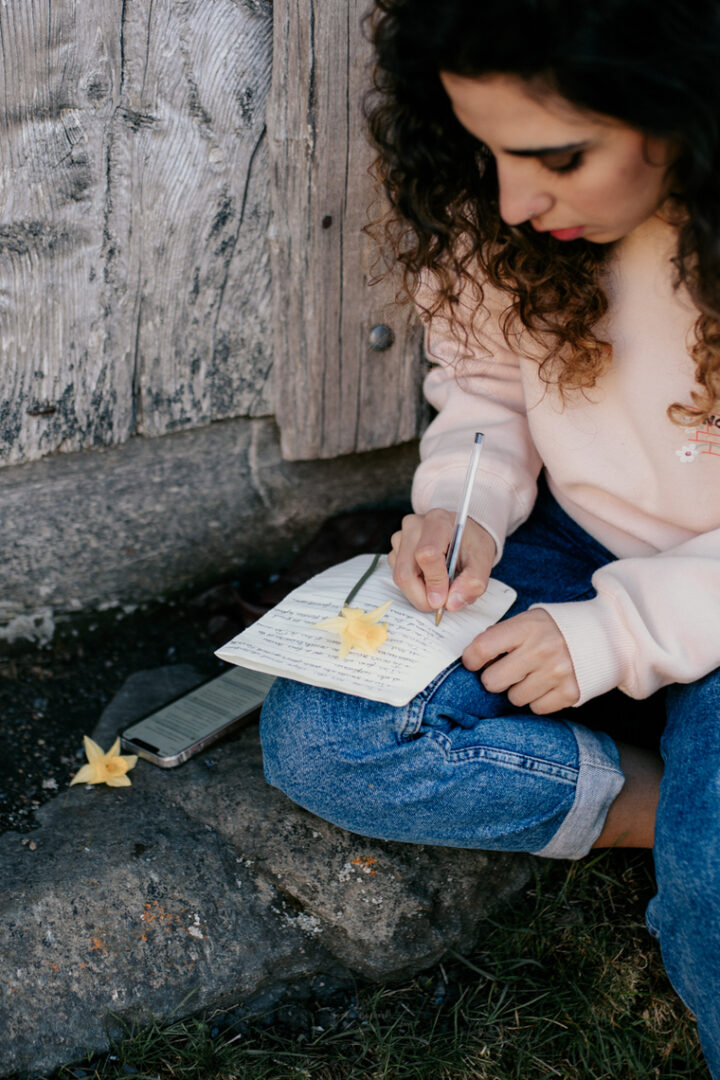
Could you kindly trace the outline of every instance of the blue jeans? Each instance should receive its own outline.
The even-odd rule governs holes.
[[[674,686],[641,702],[614,691],[574,709],[544,718],[512,705],[504,694],[492,694],[457,661],[407,705],[399,708],[284,680],[276,680],[262,711],[261,732],[267,780],[305,808],[353,832],[388,840],[494,850],[530,852],[545,857],[576,859],[586,855],[602,830],[608,810],[624,783],[615,740],[660,748],[665,761],[654,853],[658,891],[648,909],[648,929],[659,939],[666,968],[676,990],[697,1017],[704,1052],[715,1080],[720,1074],[720,670],[692,685]],[[503,558],[493,573],[516,589],[519,597],[508,615],[516,614],[534,603],[591,599],[591,575],[614,557],[562,511],[542,484],[533,515],[507,542]]]

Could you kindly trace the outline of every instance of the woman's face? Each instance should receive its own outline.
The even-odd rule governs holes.
[[[610,243],[627,235],[655,213],[665,197],[670,148],[668,141],[651,138],[613,118],[581,111],[561,97],[548,94],[540,96],[521,78],[503,75],[471,78],[443,72],[440,77],[459,122],[491,151],[496,161],[501,218],[511,226],[528,221],[537,231],[548,231],[561,241],[583,238],[595,243]]]

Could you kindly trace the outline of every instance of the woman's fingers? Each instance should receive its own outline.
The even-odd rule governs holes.
[[[545,695],[532,701],[529,706],[530,710],[535,714],[541,716],[548,716],[558,711],[569,708],[577,699],[577,697],[573,698],[570,692],[564,688],[556,688]]]
[[[428,578],[433,593],[440,592],[444,598],[447,591],[447,573],[445,565],[445,555],[452,530],[452,515],[444,511],[432,511],[427,515],[408,515],[403,519],[401,531],[392,536],[392,551],[388,559],[393,572],[394,581],[413,605],[421,611],[431,611],[436,607],[428,599]]]
[[[530,672],[528,676],[510,686],[507,692],[508,698],[513,705],[520,707],[528,706],[532,707],[533,703],[556,691],[556,687],[548,677],[543,672]]]
[[[483,668],[480,677],[481,681],[486,689],[493,693],[501,693],[507,691],[509,696],[513,688],[527,680],[533,673],[532,659],[528,657],[524,650],[513,650],[500,656]],[[509,698],[515,704],[526,704],[532,697],[523,702]],[[548,688],[535,686],[539,690]]]
[[[471,670],[482,669],[481,680],[486,689],[494,693],[507,692],[509,700],[519,707],[528,706],[536,714],[545,715],[576,703],[580,693],[569,652],[563,636],[551,616],[542,609],[532,609],[497,624],[478,635],[463,653],[463,664]]]
[[[446,566],[446,559],[454,528],[454,515],[442,509],[434,509],[423,515],[409,515],[403,519],[401,530],[392,536],[392,551],[388,558],[396,583],[414,606],[423,611],[435,610],[445,605],[450,610],[457,610],[479,597],[486,589],[495,554],[495,545],[491,536],[473,520],[467,521],[461,547],[460,570],[448,592],[449,583]]]
[[[446,565],[447,551],[452,538],[454,523],[453,517],[449,512],[441,510],[432,510],[422,520],[422,527],[415,550],[415,559],[422,575],[425,588],[425,598],[428,610],[436,610],[446,602],[449,582]]]
[[[454,580],[449,590],[447,602],[447,611],[455,611],[471,603],[486,591],[491,573],[496,551],[495,541],[485,529],[470,519],[466,525],[461,548],[460,561],[461,570]]]

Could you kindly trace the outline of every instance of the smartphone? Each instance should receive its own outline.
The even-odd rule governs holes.
[[[230,670],[184,694],[138,721],[121,733],[122,748],[164,768],[177,766],[234,729],[249,723],[254,712],[260,708],[275,677],[236,666]]]

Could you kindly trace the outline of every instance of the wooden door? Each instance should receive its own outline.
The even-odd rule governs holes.
[[[362,233],[363,226],[381,207],[368,170],[374,156],[365,138],[361,104],[370,83],[371,49],[361,26],[368,0],[274,0],[273,74],[268,113],[272,214],[270,250],[273,280],[275,383],[274,410],[281,429],[283,454],[290,459],[326,457],[389,446],[417,435],[423,414],[419,385],[421,373],[421,334],[410,309],[394,305],[394,284],[370,285],[377,252],[372,241]],[[386,349],[372,348],[392,340]]]

